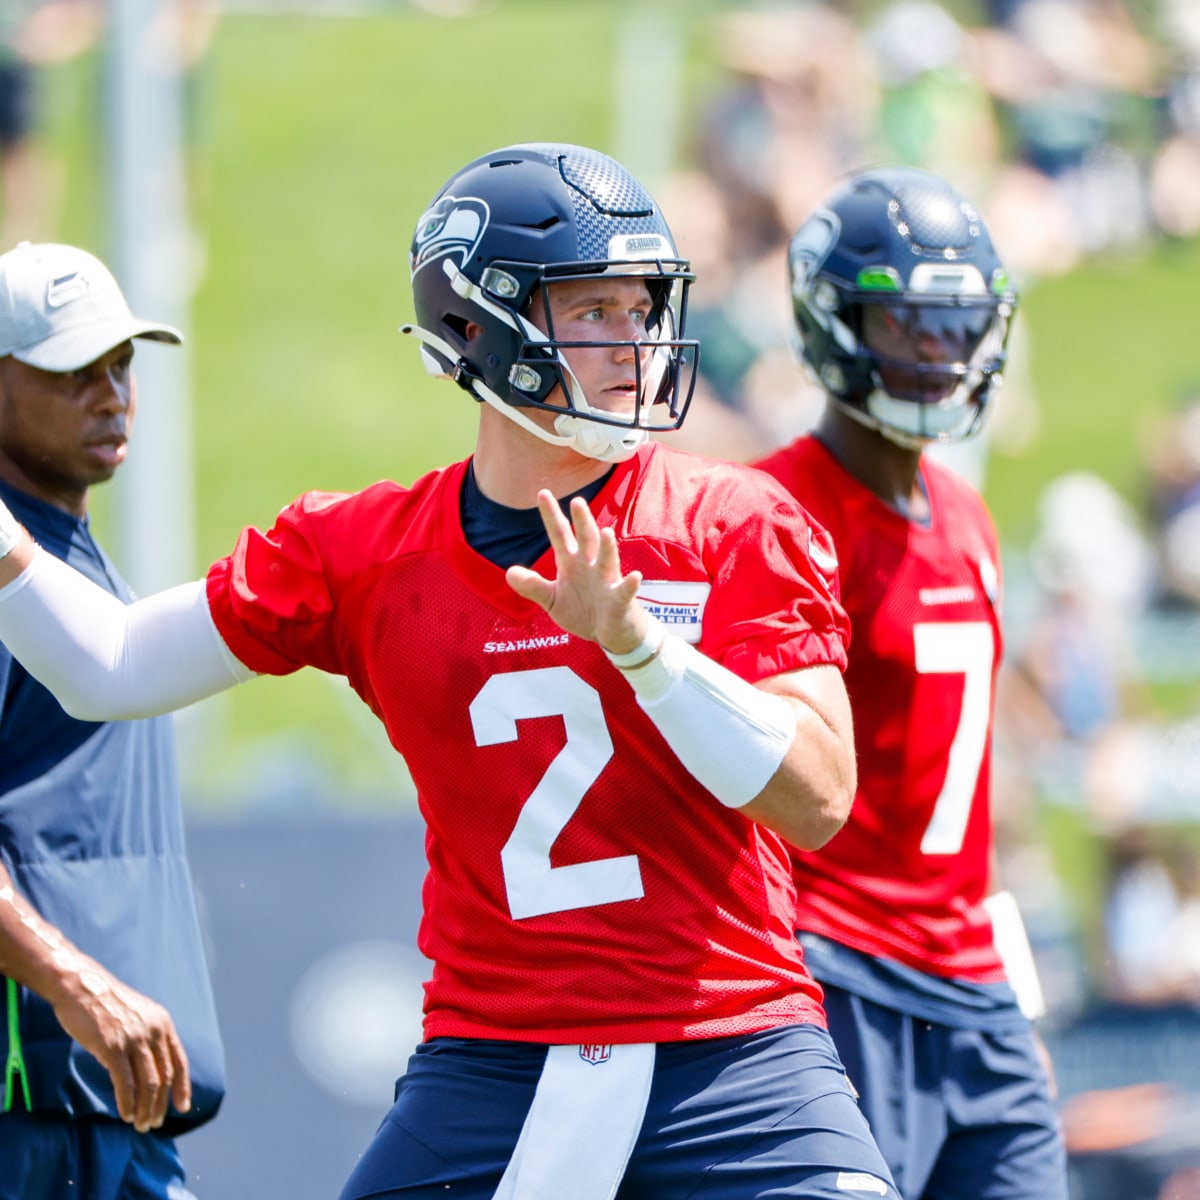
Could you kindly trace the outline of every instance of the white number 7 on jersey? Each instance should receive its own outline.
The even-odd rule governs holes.
[[[991,676],[995,650],[992,627],[986,622],[923,623],[914,626],[915,669],[921,674],[963,674],[965,678],[959,719],[949,751],[945,778],[921,843],[921,852],[931,855],[952,855],[961,850],[985,749],[990,712]]]

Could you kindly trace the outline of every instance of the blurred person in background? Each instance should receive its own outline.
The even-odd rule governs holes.
[[[912,167],[859,172],[831,193],[792,237],[788,264],[798,346],[805,365],[826,390],[826,407],[815,430],[758,463],[787,487],[831,533],[852,634],[846,678],[854,719],[860,783],[849,821],[822,849],[794,854],[798,934],[809,967],[824,989],[829,1025],[871,1125],[905,1200],[1066,1200],[1065,1152],[1043,1049],[1032,1025],[1044,1004],[1021,918],[1012,895],[998,891],[994,872],[990,764],[995,681],[1002,650],[1000,556],[993,524],[979,494],[924,449],[976,433],[1001,376],[1016,296],[979,213],[942,178]]]
[[[1134,507],[1094,473],[1073,470],[1052,481],[1038,498],[1038,526],[1029,548],[1030,583],[1024,616],[1010,623],[1010,651],[1001,689],[1000,735],[1041,798],[1078,811],[1106,836],[1121,836],[1140,825],[1195,821],[1199,812],[1194,781],[1200,768],[1200,721],[1190,706],[1171,712],[1156,692],[1156,684],[1193,680],[1196,669],[1191,607],[1182,591],[1193,562],[1184,538],[1164,545],[1163,530],[1146,532]],[[1156,508],[1170,512],[1187,492],[1189,414],[1173,413],[1159,432],[1166,444],[1150,456]]]
[[[1157,228],[1168,237],[1188,238],[1200,234],[1200,7],[1191,0],[1163,0],[1160,10],[1160,35],[1165,50],[1164,111],[1164,128],[1150,168],[1149,180],[1150,206]]]
[[[37,240],[55,234],[64,188],[64,167],[44,141],[42,123],[41,68],[74,57],[94,45],[102,19],[102,5],[96,0],[5,0],[0,9],[0,239],[0,247],[9,247],[21,240]]]
[[[787,843],[816,848],[842,825],[854,791],[854,746],[844,682],[846,619],[834,596],[825,536],[782,489],[749,468],[703,460],[649,440],[649,431],[677,428],[688,411],[696,346],[684,331],[690,273],[655,202],[616,161],[580,146],[532,144],[506,147],[469,162],[439,190],[416,226],[409,257],[417,324],[406,326],[431,373],[459,384],[479,407],[475,454],[406,486],[386,481],[351,495],[308,493],[284,509],[270,530],[247,529],[205,579],[124,606],[37,548],[9,513],[0,524],[0,632],[74,713],[102,718],[168,711],[253,677],[312,667],[347,677],[409,765],[428,832],[420,948],[434,963],[426,991],[424,1036],[394,1094],[395,1103],[345,1185],[343,1198],[460,1196],[465,1200],[687,1196],[899,1199],[836,1053],[791,926],[795,898]]]
[[[704,105],[696,121],[691,155],[712,190],[721,215],[723,263],[717,270],[707,263],[697,273],[695,328],[704,348],[699,375],[727,411],[718,415],[700,408],[695,425],[683,431],[683,445],[727,459],[746,460],[809,427],[819,408],[819,397],[805,414],[799,404],[783,413],[776,401],[780,384],[796,376],[787,342],[791,311],[777,285],[785,267],[787,234],[837,178],[862,162],[876,125],[877,91],[873,62],[854,19],[838,6],[811,0],[784,8],[732,10],[715,21],[713,54],[729,74]],[[697,204],[697,190],[679,187],[682,244],[695,226],[687,218]],[[710,247],[696,251],[709,260]]]
[[[1072,1195],[1082,1200],[1195,1200],[1200,1194],[1200,1097],[1170,1084],[1151,1082],[1083,1092],[1069,1099],[1063,1106],[1064,1127],[1071,1152]],[[1133,1031],[1125,1030],[1127,1040]]]
[[[1158,561],[1158,592],[1154,600],[1160,607],[1191,612],[1200,610],[1200,388],[1193,387],[1186,392],[1182,403],[1167,415],[1156,432],[1147,457],[1148,508]]]
[[[1151,1004],[1200,1001],[1200,859],[1196,847],[1173,831],[1133,824],[1106,839],[1107,874],[1103,906],[1105,960],[1101,968],[1106,998],[1124,1003]]]
[[[215,1117],[224,1089],[223,1057],[187,860],[170,718],[104,722],[76,719],[0,645],[0,963],[7,1019],[0,1026],[5,1071],[0,1099],[0,1200],[186,1200],[190,1196],[174,1137]],[[133,338],[179,343],[177,330],[133,317],[113,277],[95,257],[72,246],[24,243],[0,257],[0,496],[47,552],[84,574],[109,602],[122,608],[133,597],[90,531],[89,489],[110,479],[125,459],[136,403]]]
[[[1155,587],[1155,554],[1130,505],[1104,480],[1090,471],[1070,471],[1053,480],[1037,498],[1037,525],[1028,551],[1034,602],[1024,630],[1014,631],[1013,664],[1034,692],[1037,714],[1026,734],[1083,744],[1095,743],[1114,722],[1151,708],[1150,696],[1133,649],[1130,631],[1135,620],[1143,613]]]
[[[941,173],[953,168],[972,194],[981,194],[991,182],[999,161],[1000,143],[998,124],[991,97],[975,74],[972,35],[936,0],[892,0],[865,28],[865,42],[878,63],[880,86],[879,130],[880,160]]]
[[[673,173],[658,190],[665,210],[673,213],[672,229],[680,255],[688,259],[697,278],[689,296],[689,328],[704,348],[697,371],[695,401],[690,407],[687,424],[670,434],[671,445],[704,453],[720,446],[723,458],[745,462],[773,443],[770,428],[762,428],[759,413],[744,404],[746,376],[772,347],[771,323],[755,319],[761,317],[762,289],[752,290],[745,274],[739,274],[734,255],[731,222],[725,194],[711,177],[695,170]],[[749,298],[752,294],[756,303],[738,303]]]
[[[1145,160],[1153,153],[1155,72],[1154,49],[1134,22],[1122,0],[1020,0],[1007,6],[1003,19],[977,39],[980,78],[993,96],[1004,136],[1017,169],[1000,196],[988,197],[1000,209],[1022,197],[1039,200],[1038,221],[1046,220],[1046,229],[1012,218],[1002,226],[1023,261],[1040,258],[1039,274],[1063,273],[1084,256],[1110,251],[1138,251],[1151,231]]]
[[[1092,976],[1095,1003],[1076,1020],[1055,1033],[1054,1047],[1073,1083],[1061,1106],[1070,1159],[1072,1195],[1091,1200],[1193,1200],[1200,1192],[1200,1081],[1195,1050],[1200,1033],[1200,857],[1194,828],[1131,824],[1104,838],[1103,934]]]

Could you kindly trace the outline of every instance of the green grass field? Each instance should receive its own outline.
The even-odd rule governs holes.
[[[1066,470],[1091,470],[1104,477],[1138,508],[1144,496],[1143,456],[1154,422],[1177,403],[1183,390],[1200,382],[1200,353],[1187,328],[1191,286],[1200,276],[1200,241],[1158,245],[1137,260],[1096,261],[1066,277],[1042,282],[1029,290],[1017,319],[1027,324],[1031,340],[1032,370],[1041,423],[1032,445],[1018,457],[995,456],[989,466],[987,497],[1003,534],[1014,545],[1024,544],[1032,531],[1033,501],[1047,482]]]
[[[453,23],[409,10],[357,19],[226,16],[197,83],[196,212],[206,264],[188,330],[193,353],[199,571],[228,548],[244,523],[267,524],[282,505],[304,489],[354,489],[385,476],[407,482],[429,467],[468,454],[474,430],[474,406],[460,391],[425,377],[415,350],[395,330],[410,314],[406,257],[412,223],[445,177],[472,154],[515,140],[563,140],[613,148],[613,71],[619,6],[509,0],[475,19]],[[1038,488],[1061,471],[1081,467],[1097,470],[1133,498],[1139,491],[1138,445],[1144,420],[1167,405],[1200,362],[1184,328],[1185,288],[1200,270],[1200,244],[1159,248],[1142,261],[1101,263],[1029,291],[1020,317],[1029,327],[1041,432],[1020,458],[995,457],[986,487],[1003,534],[1016,546],[1028,537]],[[406,786],[374,721],[341,683],[307,672],[288,680],[258,680],[198,714],[188,772],[191,789],[209,805],[237,804],[261,790],[304,788],[397,794]],[[61,236],[104,251],[102,152],[95,128],[100,71],[95,55],[50,72],[51,139],[68,165],[69,196]],[[705,5],[680,6],[690,95],[713,73]],[[96,522],[104,532],[106,509],[99,493]]]

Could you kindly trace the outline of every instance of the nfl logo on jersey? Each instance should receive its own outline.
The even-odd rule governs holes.
[[[610,1058],[612,1050],[611,1044],[580,1044],[579,1051],[581,1059],[593,1065],[604,1062]]]

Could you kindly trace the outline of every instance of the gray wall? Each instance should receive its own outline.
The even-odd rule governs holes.
[[[385,821],[306,817],[220,824],[189,822],[189,846],[227,1054],[228,1093],[217,1119],[179,1141],[191,1188],[200,1200],[261,1200],[265,1197],[333,1200],[391,1102],[393,1084],[420,1036],[421,985],[428,970],[415,945],[424,868],[423,825],[413,818]]]

